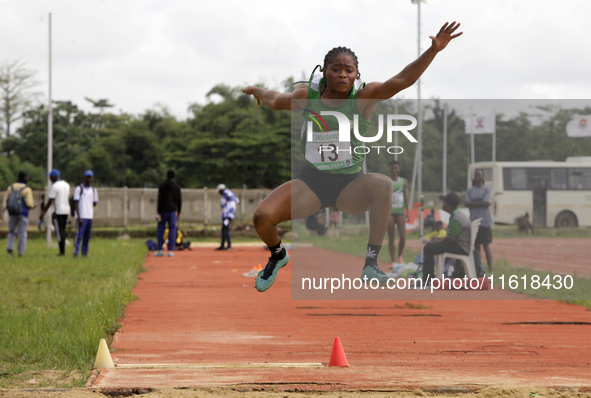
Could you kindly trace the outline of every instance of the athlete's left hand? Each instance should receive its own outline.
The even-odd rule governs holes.
[[[257,92],[257,87],[249,86],[245,88],[242,88],[241,90],[242,92],[247,95],[253,95],[253,97],[257,100],[258,106],[261,106],[261,100],[260,96]]]
[[[455,21],[450,24],[447,22],[444,24],[436,36],[429,36],[432,40],[432,48],[438,52],[444,49],[452,39],[454,39],[462,35],[464,33],[462,32],[455,34],[454,33],[459,27],[461,23],[456,23]]]

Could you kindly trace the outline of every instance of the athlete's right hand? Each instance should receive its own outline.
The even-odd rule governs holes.
[[[241,90],[244,94],[249,95],[253,95],[257,101],[257,102],[260,107],[261,103],[261,98],[256,95],[256,91],[257,87],[249,86],[245,88],[244,88]]]

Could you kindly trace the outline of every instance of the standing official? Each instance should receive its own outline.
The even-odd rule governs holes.
[[[473,185],[467,192],[465,198],[465,205],[470,211],[470,220],[473,221],[480,218],[482,219],[478,230],[474,246],[479,259],[481,254],[481,245],[485,253],[488,266],[488,272],[492,274],[492,252],[490,248],[492,241],[492,231],[491,227],[492,223],[491,216],[489,208],[491,204],[490,193],[490,188],[484,185],[484,174],[482,170],[476,170],[473,181]]]
[[[221,195],[220,204],[222,211],[222,228],[221,245],[215,250],[232,250],[231,244],[230,227],[230,223],[235,217],[236,206],[239,202],[239,200],[231,190],[227,189],[224,184],[220,184],[216,189],[217,193]],[[225,246],[225,242],[227,242],[227,246]]]
[[[52,221],[54,226],[59,248],[59,255],[61,256],[65,255],[66,229],[66,224],[68,216],[70,212],[69,195],[70,197],[70,185],[65,181],[60,179],[60,173],[57,169],[53,169],[48,175],[53,184],[50,189],[48,201],[46,205],[42,206],[43,210],[40,215],[40,220],[43,220],[44,215],[51,206],[54,205],[54,212],[52,216]]]
[[[399,176],[400,166],[398,161],[392,161],[389,163],[390,171],[390,177],[393,189],[392,198],[392,208],[387,230],[388,234],[388,245],[390,256],[392,262],[404,263],[402,256],[405,247],[406,229],[406,221],[409,220],[409,205],[408,184],[406,179]],[[399,233],[398,258],[395,257],[395,236],[396,226]]]
[[[98,202],[98,194],[95,188],[91,186],[94,175],[92,170],[86,170],[84,174],[84,183],[75,188],[73,200],[76,212],[75,217],[77,221],[74,253],[74,257],[78,257],[82,241],[82,254],[85,258],[88,254],[89,248],[89,242],[91,235],[94,208]]]
[[[168,240],[168,257],[174,257],[173,251],[175,246],[177,231],[177,226],[178,216],[180,215],[182,202],[181,197],[181,191],[179,186],[173,180],[176,173],[172,170],[168,170],[166,179],[159,187],[158,192],[157,219],[158,223],[157,234],[157,252],[153,255],[160,258],[163,254],[164,233],[166,228],[166,224],[168,224],[169,233]]]

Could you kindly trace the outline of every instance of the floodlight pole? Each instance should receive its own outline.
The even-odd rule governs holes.
[[[446,102],[444,105],[444,110],[443,133],[443,169],[442,173],[443,175],[442,190],[442,194],[445,195],[447,194],[447,137],[448,133],[447,129],[448,109],[448,105]]]
[[[49,55],[48,64],[49,68],[48,85],[48,95],[49,99],[48,104],[48,141],[47,164],[48,173],[50,173],[53,168],[52,161],[53,153],[52,149],[53,141],[53,123],[52,100],[52,23],[51,14],[50,12],[48,17],[49,33]],[[46,213],[47,246],[51,245],[51,213],[47,212]],[[48,175],[47,179],[46,198],[46,203],[49,199],[49,189],[51,182]]]
[[[395,114],[398,115],[399,111],[399,101],[397,100],[395,100],[394,104],[395,110]],[[395,147],[398,147],[398,130],[395,131],[394,143]],[[398,161],[398,155],[397,149],[396,152],[394,154],[394,160],[397,161]],[[397,118],[394,122],[396,126],[398,125],[398,121]]]
[[[418,104],[418,148],[419,146],[418,155],[417,180],[417,196],[420,198],[422,194],[422,116],[421,93],[421,81],[420,76],[417,82]],[[421,37],[421,4],[422,0],[412,0],[417,3],[418,9],[417,32],[417,43],[418,57],[422,56],[421,55],[421,47],[420,43]]]
[[[415,163],[413,167],[413,175],[410,196],[410,202],[413,203],[414,201],[415,177],[417,184],[417,195],[419,198],[422,194],[422,117],[421,94],[421,83],[420,78],[417,81],[417,93],[418,117],[417,130],[418,128],[417,147],[415,153]],[[417,36],[417,43],[418,57],[421,57],[421,48],[420,44],[421,34],[421,3],[425,0],[411,0],[412,4],[417,4],[418,8],[418,14],[417,27],[418,31]]]
[[[491,200],[491,204],[492,210],[490,211],[491,217],[491,228],[495,228],[495,217],[496,219],[495,210],[495,199],[497,175],[496,174],[496,109],[493,108],[493,114],[494,128],[492,140],[493,141],[492,150],[492,173]]]
[[[472,109],[472,105],[470,108],[470,129],[471,133],[470,136],[471,158],[471,171],[470,180],[474,180],[475,171],[474,166],[475,168],[475,151],[474,134],[475,130],[473,125],[474,121],[474,115]]]

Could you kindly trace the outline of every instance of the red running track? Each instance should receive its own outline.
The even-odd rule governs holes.
[[[303,390],[359,390],[409,388],[416,386],[507,386],[524,385],[547,386],[591,386],[589,367],[591,360],[591,312],[580,306],[552,301],[518,300],[509,301],[491,300],[411,301],[411,307],[404,301],[385,300],[301,301],[291,300],[290,289],[291,264],[281,270],[274,286],[266,293],[257,293],[253,287],[254,280],[243,276],[252,266],[265,261],[268,254],[260,248],[237,247],[233,252],[217,252],[205,247],[176,253],[174,258],[145,258],[147,271],[141,274],[134,292],[138,299],[129,305],[112,345],[116,369],[103,369],[92,387],[238,386],[243,384],[270,386],[278,390],[298,389]],[[326,368],[335,336],[340,336],[350,368]],[[359,257],[343,255],[343,266],[359,267]],[[326,250],[311,247],[315,259],[335,254]],[[278,363],[304,364],[321,362],[321,366],[286,367]],[[563,324],[515,324],[519,322],[563,322]],[[419,304],[427,308],[414,308]]]
[[[540,270],[550,270],[557,274],[575,274],[585,276],[591,276],[591,239],[581,238],[494,238],[491,247],[493,254],[493,262],[504,258],[513,265],[533,268]],[[414,250],[419,250],[419,240],[407,240],[407,246]],[[485,262],[483,250],[482,257]]]

